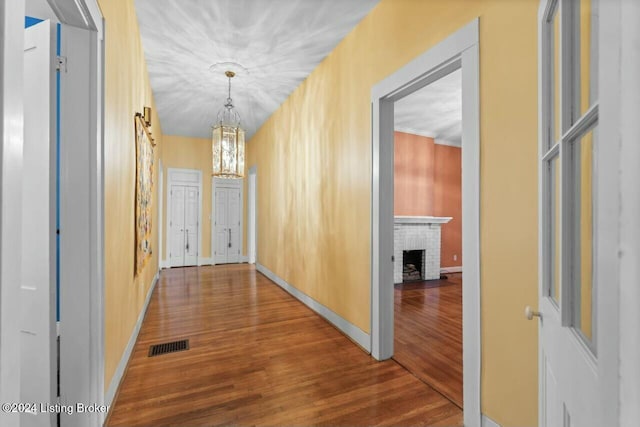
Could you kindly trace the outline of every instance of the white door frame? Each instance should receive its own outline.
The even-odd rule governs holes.
[[[253,165],[249,170],[248,174],[249,178],[247,183],[248,189],[248,235],[248,242],[247,255],[249,264],[257,264],[257,182],[257,165]]]
[[[65,304],[64,295],[74,294],[73,310],[63,311],[61,322],[61,334],[72,337],[61,351],[61,390],[63,402],[87,402],[104,403],[104,346],[103,189],[103,138],[104,42],[103,19],[96,0],[79,0],[72,2],[61,0],[49,0],[60,22],[92,32],[82,52],[74,52],[74,64],[89,64],[79,81],[69,81],[61,87],[62,103],[74,97],[79,100],[73,117],[74,127],[65,126],[63,115],[61,126],[61,139],[67,143],[69,158],[75,155],[79,161],[61,163],[61,212],[74,212],[74,218],[81,220],[72,226],[62,217],[61,232],[66,233],[61,241],[61,277],[66,291],[61,295],[61,310]],[[0,234],[2,247],[0,265],[0,397],[3,402],[18,402],[20,394],[19,380],[21,368],[18,321],[20,317],[19,302],[21,235],[21,191],[23,130],[23,70],[22,53],[24,34],[25,0],[0,1],[0,14],[3,45],[0,51],[0,94],[2,98],[0,126],[3,140],[1,156],[1,223]],[[104,420],[104,414],[88,412],[85,416],[61,417],[64,425],[101,426]],[[73,270],[69,264],[62,264],[64,259],[72,259],[70,248],[85,255],[76,265],[84,264],[84,268]],[[0,424],[15,425],[18,421],[17,415],[0,412]],[[71,364],[74,369],[64,369]]]
[[[372,356],[380,361],[393,356],[394,295],[393,290],[393,228],[394,102],[435,81],[458,68],[462,68],[462,92],[464,101],[462,108],[462,180],[463,258],[465,262],[463,268],[463,379],[464,424],[469,427],[479,427],[481,423],[480,390],[481,335],[480,322],[480,260],[479,155],[479,20],[476,19],[374,86],[371,91],[372,111],[372,156],[373,162],[372,203],[371,342]]]
[[[158,248],[159,250],[158,255],[159,269],[165,268],[165,264],[163,252],[163,221],[164,217],[163,212],[164,181],[164,173],[162,161],[163,160],[159,159],[158,166],[158,202],[156,207],[157,211],[158,225]]]
[[[19,324],[21,316],[20,301],[21,268],[22,202],[23,127],[24,121],[23,94],[23,63],[25,0],[14,0],[0,2],[0,80],[0,132],[2,139],[0,146],[0,317],[0,402],[19,402],[21,366],[20,349],[20,329]],[[20,414],[0,412],[0,425],[19,425]]]
[[[212,177],[211,211],[211,255],[212,265],[216,265],[214,251],[215,227],[214,223],[215,215],[215,192],[217,188],[236,188],[240,190],[240,215],[239,238],[239,243],[241,247],[240,254],[238,261],[242,263],[246,261],[246,257],[242,254],[243,234],[243,214],[244,208],[243,204],[244,186],[244,179],[228,179],[216,177]]]
[[[597,228],[601,233],[596,249],[599,258],[596,279],[607,286],[599,286],[597,291],[598,329],[598,373],[603,425],[631,427],[640,424],[640,368],[638,364],[640,357],[640,338],[638,302],[640,298],[638,259],[640,259],[640,196],[637,185],[640,180],[640,147],[637,142],[640,135],[640,100],[638,95],[640,88],[640,60],[637,49],[640,38],[640,30],[637,25],[640,9],[637,1],[607,0],[599,11],[599,123],[601,140],[607,141],[607,149],[597,151],[598,172],[606,179],[598,180]]]
[[[202,171],[198,169],[167,168],[167,186],[166,190],[167,208],[166,233],[167,239],[171,239],[170,226],[172,220],[171,209],[172,196],[171,195],[171,189],[172,185],[198,186],[198,249],[196,265],[201,265],[202,259],[202,189],[203,185],[202,180]],[[170,267],[171,258],[167,255],[166,265]],[[170,248],[170,243],[168,243],[166,248]]]

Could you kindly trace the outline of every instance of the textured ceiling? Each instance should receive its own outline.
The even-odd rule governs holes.
[[[461,77],[461,71],[457,70],[420,90],[396,102],[394,107],[395,115],[395,130],[410,133],[431,137],[438,143],[457,146],[461,146],[462,100]]]
[[[242,126],[250,137],[290,94],[376,4],[379,0],[136,0],[135,3],[150,80],[164,134],[208,138],[218,110],[222,107],[227,96],[227,80],[222,69],[212,72],[209,68],[216,63],[233,62],[241,64],[248,72],[239,69],[239,74],[232,82],[232,99],[242,119]]]

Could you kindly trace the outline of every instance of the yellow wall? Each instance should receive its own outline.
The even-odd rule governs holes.
[[[537,323],[524,320],[523,307],[537,303],[537,0],[384,0],[360,23],[291,95],[248,143],[247,168],[257,164],[258,188],[258,257],[261,264],[363,330],[370,331],[370,262],[371,150],[370,93],[372,86],[475,18],[480,16],[481,136],[481,231],[482,411],[504,426],[524,426],[537,424]]]
[[[158,178],[158,161],[162,147],[162,134],[148,79],[133,0],[110,1],[100,0],[99,3],[106,23],[105,118],[104,178],[105,184],[105,388],[109,387],[112,377],[130,338],[154,276],[158,269],[157,240],[158,221],[157,208],[157,191],[153,195],[154,214],[153,219],[153,256],[139,275],[134,278],[134,213],[135,171],[134,112],[142,112],[144,106],[151,106],[153,110],[152,123],[152,132],[157,144],[154,155],[154,186]]]
[[[211,149],[211,139],[164,135],[162,157],[164,172],[164,187],[163,210],[163,259],[168,261],[168,255],[166,225],[168,219],[167,208],[168,197],[166,197],[168,180],[168,168],[199,169],[202,173],[202,224],[201,228],[202,248],[201,257],[207,258],[211,256],[211,223],[210,219],[211,211],[211,172],[212,168],[211,161],[212,154]]]

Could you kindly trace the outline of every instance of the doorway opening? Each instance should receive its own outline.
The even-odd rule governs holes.
[[[399,221],[407,230],[419,226],[427,228],[431,237],[407,238],[401,250],[429,250],[429,238],[438,235],[439,228],[451,220],[447,217],[432,217],[427,221],[410,217],[417,215],[394,215],[394,111],[398,102],[457,71],[459,72],[462,95],[461,151],[460,155],[462,199],[461,208],[462,249],[459,260],[465,259],[461,268],[465,283],[437,287],[441,290],[458,287],[462,314],[460,323],[462,347],[462,402],[465,425],[481,425],[480,392],[480,332],[479,217],[479,35],[479,20],[476,19],[462,28],[374,86],[372,90],[372,137],[373,169],[372,196],[371,351],[374,358],[384,360],[394,357],[394,313],[395,289],[397,264],[403,262],[395,250],[394,235]],[[440,269],[436,263],[435,273],[427,274],[427,279],[439,279]],[[426,255],[425,273],[433,257]]]
[[[459,68],[394,103],[394,257],[399,257],[394,264],[394,359],[419,379],[427,384],[463,409],[462,334],[462,172],[461,168],[462,148],[462,98],[461,69]]]

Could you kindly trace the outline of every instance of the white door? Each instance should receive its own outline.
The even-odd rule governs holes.
[[[240,188],[230,187],[216,187],[214,197],[214,264],[235,263],[240,262],[240,256],[241,194]]]
[[[170,189],[170,229],[169,262],[170,267],[180,267],[197,265],[199,241],[199,224],[198,220],[199,212],[199,190],[197,186],[179,185],[173,184]]]
[[[55,213],[55,81],[55,27],[48,20],[25,29],[24,70],[24,170],[22,186],[23,194],[21,311],[21,357],[24,365],[21,371],[21,402],[56,403],[57,376],[56,371],[57,362],[56,339],[55,238],[56,234]],[[41,413],[38,405],[35,413],[22,413],[21,426],[52,426],[55,421],[55,414]]]
[[[539,314],[528,309],[527,318],[539,318],[539,401],[541,426],[557,426],[596,427],[602,426],[599,402],[597,320],[595,306],[597,261],[593,249],[599,233],[593,226],[597,195],[594,191],[598,177],[594,154],[600,145],[597,130],[598,117],[597,74],[598,67],[597,36],[597,1],[543,0],[540,11],[540,218],[540,275]]]
[[[184,266],[193,266],[197,265],[199,242],[199,225],[198,221],[199,207],[199,200],[198,187],[194,186],[185,186],[184,189],[185,204],[184,215],[185,242],[184,251]]]

